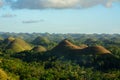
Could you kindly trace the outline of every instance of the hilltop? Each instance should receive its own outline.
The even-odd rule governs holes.
[[[17,34],[13,33],[9,34],[8,33],[4,34],[0,34],[1,39],[0,42],[0,79],[11,80],[47,80],[45,79],[54,80],[68,80],[66,79],[73,80],[90,80],[88,79],[95,80],[119,80],[120,70],[120,35],[116,34],[112,35],[108,35],[102,34],[101,35],[97,34],[52,34],[45,33],[45,34],[34,33],[30,34],[26,33],[19,33]],[[42,36],[42,41],[41,39]]]
[[[39,36],[32,41],[32,42],[34,45],[38,45],[47,46],[50,42],[50,41],[47,37],[43,37]]]
[[[68,50],[81,49],[80,47],[73,44],[69,41],[66,39],[65,39],[59,43],[53,50],[59,51],[63,51],[66,50],[64,51]]]
[[[99,45],[95,46],[91,46],[83,49],[79,52],[86,54],[110,54],[111,52],[102,46],[97,46]]]
[[[65,53],[63,54],[68,53],[72,53],[70,52],[75,53],[82,55],[84,55],[89,54],[87,55],[92,54],[110,54],[111,52],[102,46],[90,46],[84,45],[78,46],[70,42],[70,41],[66,39],[62,41],[54,48],[53,47],[53,51],[57,53]],[[74,53],[74,55],[75,55],[75,54]]]
[[[34,47],[32,50],[36,52],[46,52],[48,50],[44,47],[39,45],[39,46]]]

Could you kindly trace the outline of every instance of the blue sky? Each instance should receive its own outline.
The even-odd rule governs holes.
[[[39,32],[58,33],[120,33],[120,4],[119,0],[116,2],[113,1],[115,0],[106,0],[109,2],[105,2],[103,5],[103,2],[96,2],[94,2],[98,0],[92,0],[88,4],[87,0],[83,3],[84,2],[79,2],[79,5],[77,1],[83,1],[81,0],[70,0],[68,1],[72,1],[68,3],[67,1],[69,0],[66,0],[66,2],[61,2],[53,0],[49,0],[51,1],[51,5],[46,4],[46,2],[41,2],[42,4],[42,5],[40,4],[34,5],[34,2],[41,1],[43,1],[41,0],[26,0],[26,3],[24,2],[25,0],[19,0],[16,2],[15,2],[11,0],[4,1],[0,0],[1,1],[0,4],[0,31],[5,32]],[[32,3],[28,2],[30,1],[34,1]],[[25,3],[25,5],[20,5],[24,3]],[[8,1],[12,1],[10,2],[8,4]],[[110,2],[111,1],[112,1],[114,2]],[[56,5],[57,3],[57,7]],[[77,8],[76,6],[77,4]]]

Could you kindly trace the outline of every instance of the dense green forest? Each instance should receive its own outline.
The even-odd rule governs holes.
[[[120,34],[59,34],[39,33],[18,33],[0,32],[0,80],[119,80],[120,78]]]

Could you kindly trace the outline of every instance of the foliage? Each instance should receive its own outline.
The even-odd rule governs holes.
[[[0,70],[0,80],[8,80],[8,77],[6,73],[1,69]]]
[[[0,54],[0,80],[119,80],[120,78],[120,34],[59,34],[39,33],[0,33],[0,37],[2,37],[2,40],[0,40],[0,52],[3,54]],[[90,46],[96,46],[98,47],[93,47],[89,49],[82,52],[77,51],[73,52],[72,50],[77,49],[75,45],[79,48],[81,44],[86,46],[82,47],[82,48],[86,48]],[[65,46],[65,43],[62,43],[62,47],[59,46],[55,51],[52,51],[56,45],[60,45],[58,43],[62,40],[66,39],[67,38],[74,44],[67,42]],[[10,42],[6,43],[4,41],[10,36],[14,37]],[[106,54],[99,54],[100,51],[105,52],[106,52],[105,48],[111,52],[112,53]],[[42,46],[35,48],[41,52],[35,50],[31,50],[31,45],[31,43],[33,47],[37,46],[42,45]],[[30,45],[30,48],[26,51],[25,47],[26,45]],[[5,48],[13,46],[17,46],[10,50]],[[18,52],[14,51],[14,49],[16,50],[21,49],[22,47],[22,51]],[[16,37],[23,38],[20,40],[16,40]],[[37,36],[40,39],[36,41]],[[104,48],[97,45],[99,45],[106,47]],[[83,55],[83,52],[88,54]],[[66,47],[68,51],[64,50]],[[94,49],[97,52],[93,52]]]

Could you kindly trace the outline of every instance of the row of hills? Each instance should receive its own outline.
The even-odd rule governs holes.
[[[0,79],[6,78],[6,80],[45,80],[47,79],[52,80],[68,80],[66,79],[73,80],[119,80],[120,74],[119,75],[120,65],[120,35],[118,34],[67,34],[47,34],[49,33],[41,34],[36,33],[30,34],[26,33],[20,34],[22,33],[0,33]]]
[[[0,41],[4,43],[2,44],[6,44],[4,46],[0,46],[2,47],[6,50],[12,50],[14,52],[19,52],[27,50],[34,50],[39,52],[43,52],[48,50],[44,47],[48,44],[50,44],[50,41],[47,39],[42,37],[38,37],[34,40],[33,41],[32,43],[36,45],[34,47],[33,45],[28,43],[22,39],[18,38],[9,37],[5,39],[2,41],[2,40]],[[85,44],[83,44],[79,46],[74,44],[68,40],[66,39],[63,40],[52,49],[54,51],[61,52],[65,53],[63,52],[72,51],[75,53],[87,54],[91,53],[96,54],[94,53],[99,54],[111,54],[111,52],[102,46],[98,45],[94,46],[88,46]]]

